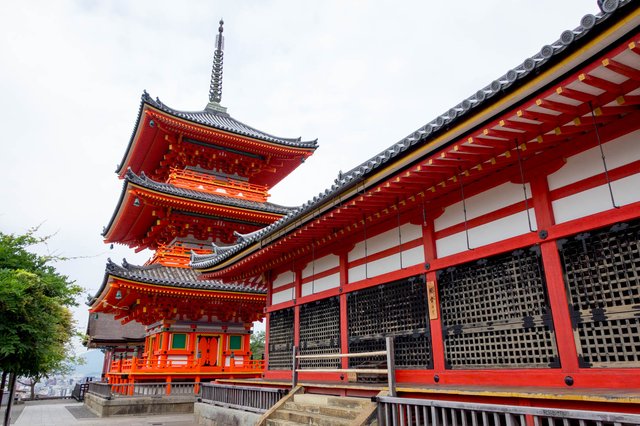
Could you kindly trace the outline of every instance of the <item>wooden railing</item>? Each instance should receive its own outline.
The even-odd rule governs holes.
[[[109,383],[99,382],[90,382],[88,388],[87,393],[94,394],[107,399],[111,399],[111,386]]]
[[[204,248],[197,248],[184,246],[179,242],[175,242],[170,244],[160,244],[153,255],[144,265],[159,263],[165,266],[174,267],[188,267],[190,260],[192,251],[198,254],[208,254],[212,253],[212,247]]]
[[[378,403],[377,416],[379,426],[394,425],[475,425],[479,426],[502,425],[577,425],[584,426],[588,425],[609,426],[631,426],[640,424],[640,415],[620,413],[602,412],[548,408],[471,403],[381,396],[376,398]]]
[[[265,202],[269,195],[267,191],[267,187],[263,185],[257,185],[228,178],[221,178],[189,170],[182,170],[173,168],[166,183],[170,183],[175,186],[198,191],[202,191],[220,195],[244,199],[261,202]]]
[[[395,396],[396,392],[394,346],[394,341],[392,336],[386,336],[386,349],[383,351],[363,352],[359,353],[311,355],[298,355],[298,346],[293,346],[293,356],[292,389],[295,388],[298,382],[298,372],[304,372],[327,373],[351,373],[387,375],[388,379],[389,396]],[[333,368],[299,368],[299,359],[325,359],[375,357],[377,356],[386,358],[387,369],[355,368],[341,369]]]
[[[192,356],[184,360],[175,360],[167,359],[166,356],[149,358],[130,358],[112,361],[110,368],[109,373],[132,373],[136,371],[162,371],[170,369],[183,370],[191,370],[213,372],[219,371],[223,372],[256,371],[263,371],[265,366],[265,360],[259,360],[245,359],[238,361],[232,357],[230,365],[222,365],[208,366],[204,365],[204,359],[199,359]]]
[[[209,404],[258,413],[264,413],[281,399],[289,391],[285,389],[227,385],[217,384],[202,384],[201,393],[201,401]]]
[[[101,382],[93,382],[89,384],[87,392],[97,395],[106,399],[110,399],[118,397],[152,396],[183,395],[192,395],[196,396],[200,393],[200,382],[172,382],[150,383],[129,383],[113,384]]]
[[[71,396],[78,401],[81,402],[84,400],[84,396],[86,393],[89,387],[90,382],[85,382],[87,383],[76,383],[76,384],[73,391],[72,392]]]

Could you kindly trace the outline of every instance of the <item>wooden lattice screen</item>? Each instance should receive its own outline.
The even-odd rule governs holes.
[[[576,343],[581,367],[640,367],[640,220],[627,223],[620,223],[608,228],[578,234],[566,240],[559,241],[558,244],[564,270],[564,277],[570,299],[570,308]]]
[[[334,297],[310,303],[301,306],[300,311],[300,355],[336,354],[340,352],[340,306],[338,297]],[[335,359],[300,360],[300,368],[340,368],[340,359]]]
[[[446,367],[453,369],[488,368],[530,368],[559,367],[557,348],[551,318],[541,257],[538,246],[506,253],[439,271],[438,276]]]
[[[291,370],[292,366],[292,352],[294,340],[294,312],[293,308],[289,308],[269,313],[268,370]]]

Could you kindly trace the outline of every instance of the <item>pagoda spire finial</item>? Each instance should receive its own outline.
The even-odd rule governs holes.
[[[224,21],[221,19],[219,23],[218,33],[216,37],[216,48],[214,54],[209,93],[209,102],[207,108],[223,112],[227,109],[221,106],[220,105],[222,94],[223,55],[224,45],[223,29]]]

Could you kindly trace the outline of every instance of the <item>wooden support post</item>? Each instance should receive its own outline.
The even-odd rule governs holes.
[[[264,359],[264,372],[268,371],[269,359],[269,349],[268,351],[270,340],[270,314],[267,313],[265,319],[265,342],[263,355]]]
[[[167,376],[166,394],[168,397],[171,393],[171,383],[172,381],[171,376]]]
[[[298,380],[298,371],[297,373],[298,367],[297,350],[297,346],[294,345],[292,351],[292,390],[297,386]]]
[[[575,372],[579,368],[576,345],[569,310],[569,303],[565,287],[561,262],[556,241],[545,241],[540,244],[541,252],[553,323],[561,366],[563,372]],[[548,184],[547,176],[538,176],[531,181],[531,188],[533,196],[534,208],[539,229],[545,230],[554,225],[555,221]]]
[[[444,346],[441,319],[438,317],[432,319],[430,314],[430,330],[432,345],[433,366],[435,375],[445,372],[445,367]],[[423,238],[425,261],[425,269],[430,269],[427,266],[437,258],[434,230],[434,222],[432,217],[426,217],[426,212],[423,221]],[[439,314],[439,302],[438,293],[437,274],[433,271],[426,272],[426,279],[428,283],[434,283],[435,298],[436,306],[434,307],[428,306],[433,309]]]
[[[340,278],[340,288],[341,292],[339,296],[340,312],[339,310],[340,324],[340,351],[343,355],[349,353],[348,340],[348,315],[347,294],[342,291],[344,287],[348,284],[348,253],[346,252],[339,255]],[[349,360],[345,357],[340,360],[341,363],[340,368],[345,369],[349,367]]]
[[[193,367],[195,359],[196,359],[195,355],[196,333],[192,328],[192,332],[187,334],[188,343],[187,344],[187,349],[189,352],[187,356],[187,364],[190,368]]]
[[[396,396],[396,390],[395,367],[394,340],[392,336],[386,336],[386,343],[388,379],[389,396],[394,397]]]

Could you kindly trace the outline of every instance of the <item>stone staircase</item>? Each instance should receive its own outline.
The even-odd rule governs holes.
[[[376,404],[369,399],[363,398],[332,396],[326,395],[306,394],[301,391],[291,395],[277,407],[262,418],[259,424],[268,425],[297,425],[301,424],[323,426],[360,425],[369,425],[375,416]]]

